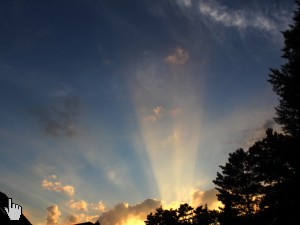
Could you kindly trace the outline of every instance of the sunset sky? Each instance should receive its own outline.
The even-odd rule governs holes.
[[[1,0],[0,8],[0,190],[12,198],[13,202],[22,205],[24,213],[33,224],[41,225],[70,224],[100,219],[102,225],[140,225],[148,213],[161,205],[166,208],[186,202],[194,206],[207,203],[210,208],[218,207],[213,182],[220,165],[226,163],[229,153],[241,147],[246,148],[263,136],[266,128],[280,129],[273,122],[277,98],[267,80],[270,67],[277,68],[282,64],[281,53],[283,42],[281,31],[285,30],[291,22],[294,4],[292,0],[127,0],[54,0],[50,1],[26,0]]]

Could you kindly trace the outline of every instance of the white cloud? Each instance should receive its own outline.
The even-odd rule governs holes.
[[[69,196],[73,196],[75,191],[74,187],[70,185],[62,185],[62,183],[57,181],[56,180],[56,176],[54,175],[52,175],[45,179],[42,181],[42,187],[48,190],[54,191],[56,192],[60,192],[65,194]]]
[[[277,30],[274,21],[258,12],[252,12],[248,10],[247,11],[243,10],[232,10],[216,1],[200,1],[199,5],[199,9],[201,14],[208,17],[214,21],[230,27],[236,27],[240,29],[244,29],[250,27],[256,28],[262,30],[268,31],[272,31]]]
[[[47,215],[46,222],[47,220],[47,225],[54,225],[58,224],[59,216],[60,218],[61,213],[57,205],[52,205],[48,207],[47,208]]]
[[[154,211],[161,206],[162,202],[158,200],[151,199],[147,199],[141,203],[134,205],[130,205],[127,203],[122,203],[118,204],[112,209],[105,212],[100,216],[99,221],[101,224],[106,225],[116,225],[116,224],[120,225],[131,224],[128,222],[136,222],[133,224],[144,224],[143,220],[144,221],[149,213]]]
[[[177,47],[174,53],[171,54],[164,58],[165,62],[171,65],[185,65],[189,58],[189,54],[186,50],[181,47]]]

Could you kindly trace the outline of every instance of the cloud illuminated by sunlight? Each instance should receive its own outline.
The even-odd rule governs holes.
[[[52,205],[47,208],[47,216],[46,221],[47,219],[47,225],[53,225],[58,224],[59,217],[61,216],[61,212],[58,207],[57,205]]]
[[[56,177],[57,176],[53,175],[42,181],[42,187],[48,190],[54,191],[57,192],[61,192],[69,196],[73,196],[75,191],[74,187],[70,185],[62,185],[62,183],[57,181],[56,182]]]
[[[79,223],[81,223],[89,221],[93,221],[98,218],[98,215],[96,215],[90,216],[83,213],[79,213],[81,214],[72,214],[68,217],[67,221],[66,221],[60,224],[66,224],[73,225]]]
[[[220,203],[217,199],[216,193],[217,195],[217,190],[213,188],[213,189],[202,191],[194,189],[190,192],[190,205],[195,208],[200,205],[202,205],[207,204],[208,208],[218,210],[221,205],[222,205],[221,202]]]
[[[189,54],[186,50],[181,47],[177,47],[179,48],[176,48],[175,52],[165,57],[165,62],[172,65],[183,65],[187,62],[189,58]]]
[[[154,213],[156,209],[162,206],[163,209],[178,209],[181,204],[187,203],[193,207],[193,208],[197,208],[198,206],[207,204],[209,209],[218,209],[219,206],[221,206],[221,203],[217,201],[216,193],[218,192],[214,189],[211,189],[206,191],[202,191],[194,189],[190,189],[190,193],[187,197],[187,201],[180,201],[176,200],[169,202],[152,199],[147,199],[140,203],[135,205],[131,205],[125,202],[117,204],[114,208],[108,210],[102,214],[99,218],[100,223],[104,225],[126,225],[143,224],[147,217],[151,212]]]
[[[147,215],[151,212],[153,212],[158,208],[161,206],[162,202],[158,200],[152,199],[147,199],[142,202],[138,204],[134,205],[128,205],[130,204],[124,202],[118,204],[113,208],[105,212],[99,217],[99,221],[101,224],[108,225],[112,225],[139,224],[145,220]]]
[[[87,202],[83,200],[77,201],[71,200],[70,204],[70,208],[77,210],[87,211],[88,209],[88,204]]]
[[[131,216],[130,217],[126,219],[127,220],[120,222],[122,223],[118,223],[115,225],[142,225],[146,224],[143,222],[145,221],[137,217]]]

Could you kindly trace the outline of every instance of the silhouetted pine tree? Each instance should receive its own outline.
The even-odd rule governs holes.
[[[200,205],[194,210],[193,219],[193,225],[216,225],[218,222],[218,212],[215,210],[209,210],[207,206],[207,204],[205,204],[205,206]]]
[[[294,23],[293,25],[290,25],[289,29],[283,32],[284,38],[284,48],[282,49],[283,53],[282,57],[288,61],[278,69],[271,69],[270,77],[269,82],[273,85],[273,89],[279,97],[279,105],[276,109],[277,116],[275,119],[278,123],[282,125],[285,132],[297,138],[300,138],[300,0],[295,0],[298,7],[293,19]]]
[[[268,139],[277,140],[277,146],[273,147],[273,151],[280,148],[281,154],[280,158],[276,158],[276,154],[270,160],[277,162],[277,165],[272,167],[274,173],[273,177],[269,172],[269,178],[274,178],[274,185],[271,186],[274,192],[269,192],[265,199],[265,204],[270,206],[268,212],[272,214],[277,224],[296,224],[296,200],[299,196],[296,190],[296,178],[299,174],[298,152],[300,149],[300,0],[296,0],[297,9],[294,13],[293,22],[286,31],[283,32],[284,38],[284,45],[282,57],[287,61],[280,69],[271,69],[269,82],[273,85],[273,89],[279,97],[279,105],[276,109],[277,116],[275,119],[282,127],[286,134],[290,135],[292,137],[284,137],[284,144],[278,142],[278,137],[271,137]],[[260,148],[264,148],[263,144],[259,142]],[[286,174],[281,174],[284,170]],[[277,182],[274,176],[277,176]],[[279,171],[274,171],[275,168]]]
[[[224,166],[220,166],[222,172],[217,174],[217,178],[213,181],[219,193],[217,194],[218,200],[222,202],[224,206],[221,210],[223,215],[219,218],[224,221],[220,221],[222,225],[229,224],[235,224],[239,221],[243,221],[243,224],[251,223],[252,220],[260,202],[260,190],[261,184],[255,178],[256,176],[253,172],[252,168],[249,163],[249,153],[241,149],[239,149],[234,152],[229,154],[228,162]]]
[[[295,167],[296,163],[294,154],[298,150],[295,144],[295,139],[292,137],[276,133],[270,129],[266,131],[267,137],[257,142],[251,147],[249,149],[249,164],[252,168],[255,175],[255,180],[261,184],[259,193],[261,196],[261,200],[259,205],[260,221],[261,224],[296,224],[297,195],[296,186],[296,180],[297,180]]]

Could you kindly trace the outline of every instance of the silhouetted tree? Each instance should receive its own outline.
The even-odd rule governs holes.
[[[218,198],[223,204],[219,218],[220,225],[251,224],[271,224],[276,225],[287,224],[291,225],[296,224],[297,218],[297,205],[296,201],[298,194],[296,190],[296,182],[297,178],[296,171],[297,160],[295,158],[295,153],[298,149],[296,144],[295,138],[274,132],[270,128],[266,132],[266,137],[260,141],[257,141],[247,152],[242,149],[238,149],[234,153],[230,153],[228,161],[225,166],[221,166],[222,172],[217,174],[217,178],[213,181],[217,186],[218,194]]]
[[[155,213],[149,213],[151,214],[147,215],[147,218],[145,222],[146,225],[175,225],[179,224],[178,216],[177,215],[176,211],[172,209],[168,210],[165,210],[161,207],[157,209]]]
[[[238,210],[233,207],[232,204],[231,200],[229,196],[228,196],[223,199],[223,207],[220,207],[221,211],[219,214],[218,220],[221,225],[235,225],[239,224],[238,221],[239,219],[238,214]]]
[[[179,208],[175,210],[171,209],[169,210],[160,208],[156,209],[156,213],[151,213],[147,216],[147,220],[145,222],[146,225],[202,225],[216,225],[218,217],[218,212],[214,210],[209,210],[206,204],[204,207],[202,205],[198,207],[194,210],[194,208],[185,203],[186,204],[181,204]]]
[[[277,116],[275,119],[283,128],[286,134],[290,135],[290,137],[276,134],[269,133],[264,141],[260,142],[253,146],[252,151],[261,154],[265,154],[267,159],[264,166],[260,164],[258,167],[265,180],[265,197],[262,203],[265,209],[265,214],[271,218],[274,224],[296,224],[297,219],[296,204],[296,200],[299,196],[296,190],[296,178],[299,174],[298,152],[300,148],[300,57],[300,1],[296,0],[297,9],[294,13],[293,22],[286,31],[283,32],[284,38],[284,45],[282,58],[287,62],[278,69],[271,69],[269,82],[273,85],[273,89],[279,97],[279,105],[276,109]],[[271,150],[267,151],[268,147]]]
[[[181,204],[177,211],[178,218],[179,222],[179,224],[185,225],[192,224],[193,208],[186,203],[185,204]]]
[[[204,205],[206,206],[201,205],[197,207],[194,211],[193,219],[193,223],[191,224],[198,225],[213,225],[217,224],[218,220],[218,212],[215,210],[209,210],[207,206],[207,204]]]
[[[269,82],[273,85],[273,89],[279,97],[279,105],[276,109],[277,116],[275,119],[278,123],[282,125],[285,132],[297,138],[300,138],[300,65],[300,20],[300,0],[295,0],[298,7],[295,13],[293,18],[294,24],[290,25],[289,29],[283,32],[284,40],[285,38],[282,58],[286,59],[288,61],[278,69],[271,69],[270,77]]]
[[[221,166],[222,172],[217,174],[217,178],[213,181],[216,185],[219,192],[217,195],[219,199],[224,205],[219,216],[219,220],[222,225],[249,224],[295,225],[298,221],[297,214],[297,206],[296,201],[299,196],[296,190],[296,182],[299,172],[298,153],[300,146],[300,34],[300,0],[296,0],[297,8],[293,18],[294,24],[290,25],[289,29],[283,32],[284,38],[283,58],[287,61],[280,69],[271,69],[269,82],[273,85],[273,89],[279,97],[279,104],[276,108],[276,116],[275,121],[282,126],[285,134],[279,134],[270,130],[266,131],[267,136],[250,147],[248,153],[239,148],[236,152],[230,154],[228,161],[225,166]]]
[[[257,142],[253,146],[249,148],[249,163],[255,174],[255,180],[261,184],[260,191],[261,199],[259,207],[261,216],[260,218],[261,222],[276,224],[295,224],[296,220],[296,198],[297,194],[296,187],[296,168],[295,152],[298,150],[294,138],[281,134],[276,133],[270,129],[266,131],[267,137]]]
[[[260,201],[260,183],[255,179],[255,175],[249,163],[248,157],[248,153],[242,149],[239,149],[234,152],[229,154],[228,162],[224,166],[220,166],[222,172],[217,174],[217,178],[213,182],[217,185],[216,189],[220,192],[217,195],[219,201],[223,203],[224,207],[220,209],[224,212],[222,224],[232,224],[234,221],[243,220],[251,222],[252,218],[255,213]],[[227,223],[226,218],[230,221]]]

